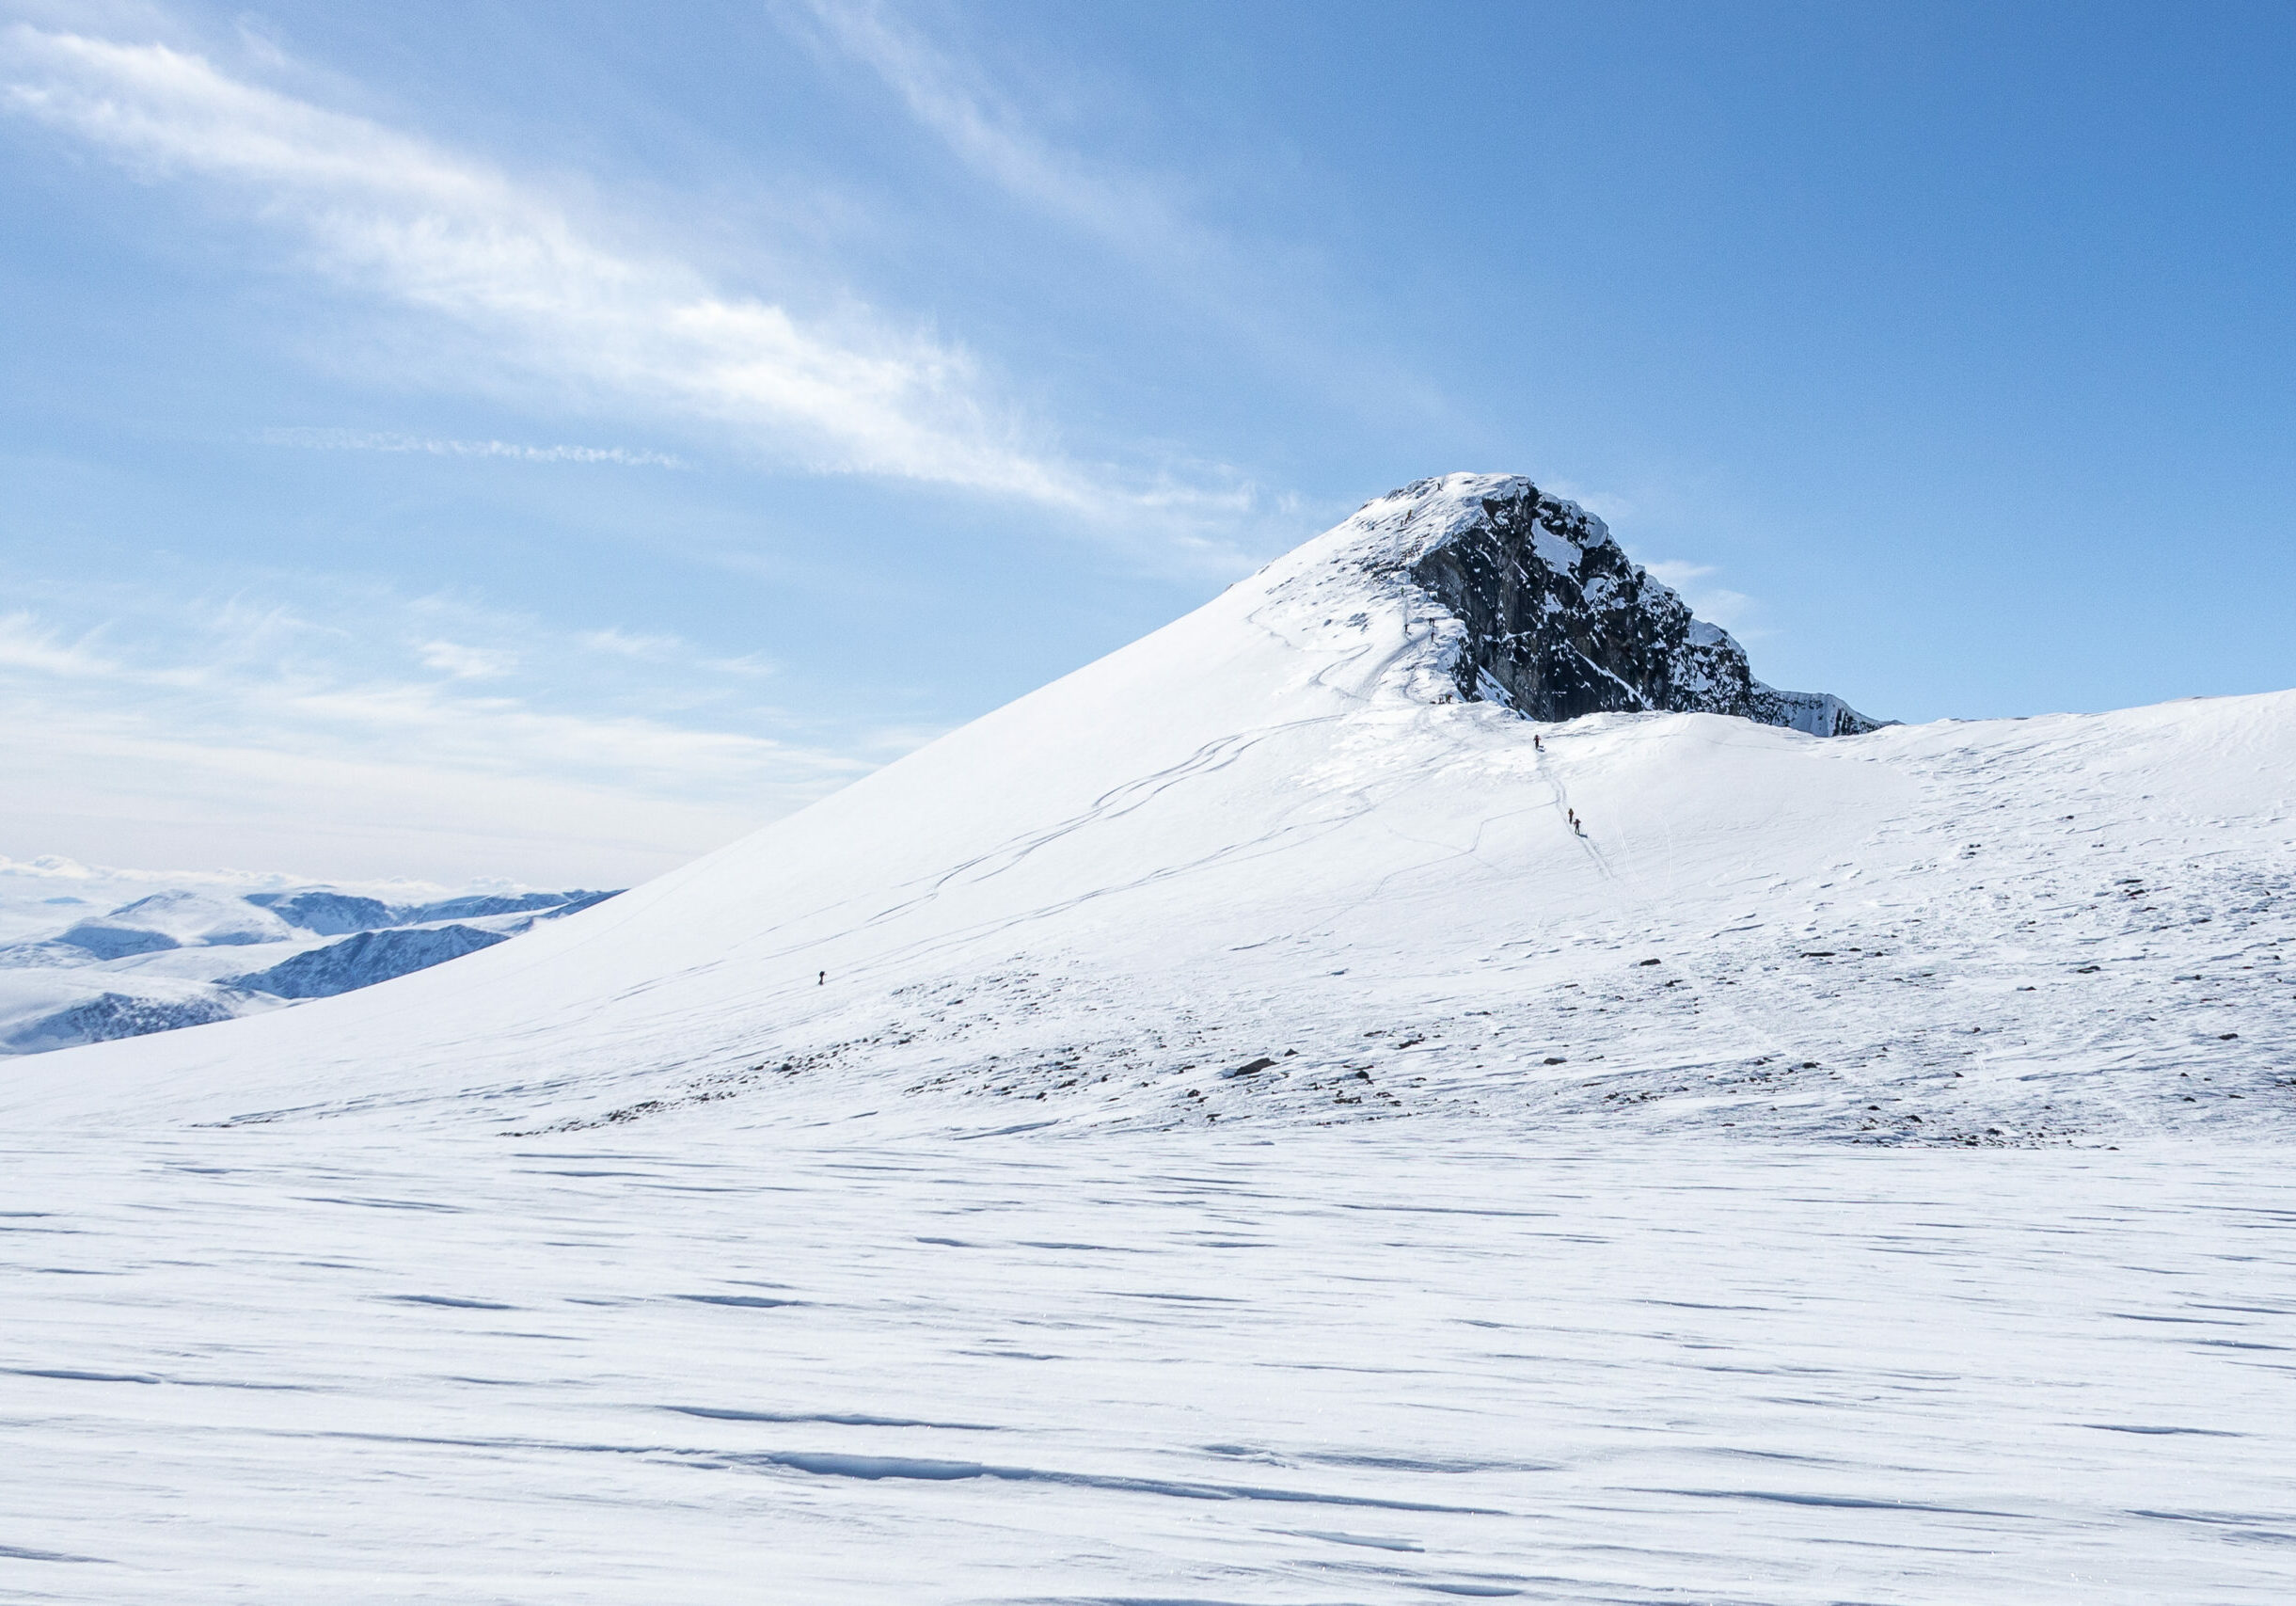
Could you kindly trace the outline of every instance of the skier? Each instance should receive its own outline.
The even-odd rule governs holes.
[[[1534,753],[1543,753],[1544,749],[1542,737],[1534,732]]]
[[[824,969],[819,972],[817,979],[817,985],[825,985],[826,981],[826,970]]]

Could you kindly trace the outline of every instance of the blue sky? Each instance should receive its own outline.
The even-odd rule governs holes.
[[[1905,720],[2092,708],[2296,685],[2289,619],[2296,14],[2282,7],[931,4],[170,6],[0,2],[0,691],[10,737],[0,855],[366,875],[621,883],[670,867],[1159,625],[1383,489],[1452,469],[1527,472],[1604,512],[1627,547],[1747,640],[1759,675]]]

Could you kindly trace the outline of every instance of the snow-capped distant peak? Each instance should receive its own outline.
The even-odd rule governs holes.
[[[59,939],[114,958],[114,953],[195,945],[207,946],[244,945],[289,940],[293,930],[277,915],[237,898],[202,889],[179,889],[150,895],[73,927]]]

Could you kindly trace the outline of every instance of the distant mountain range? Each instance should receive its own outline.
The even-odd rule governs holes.
[[[475,894],[418,902],[394,902],[322,886],[247,892],[201,884],[165,888],[44,932],[36,929],[0,946],[0,1054],[29,1054],[216,1022],[372,985],[499,944],[544,920],[562,917],[616,895],[589,890]],[[40,899],[42,909],[69,910],[83,900],[67,897]]]

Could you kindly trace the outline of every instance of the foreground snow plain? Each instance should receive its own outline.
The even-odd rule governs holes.
[[[1573,1147],[1393,1124],[1250,1139],[1218,1133],[875,1142],[710,1132],[533,1141],[321,1129],[176,1133],[8,1153],[7,1280],[0,1590],[8,1599],[138,1602],[1164,1601],[2285,1601],[2296,1523],[2287,1472],[2296,1288],[2285,1245],[2296,1201],[2282,1153],[2180,1140],[2129,1151],[1895,1151],[1597,1137]]]
[[[38,1599],[837,1600],[2283,1600],[2290,1572],[2291,1130],[2294,696],[1817,739],[1708,715],[1611,715],[1540,729],[1496,707],[1443,701],[1456,624],[1381,566],[1441,523],[1378,505],[1201,611],[718,855],[508,946],[296,1010],[19,1061],[5,1079],[8,1278],[0,1588]]]

